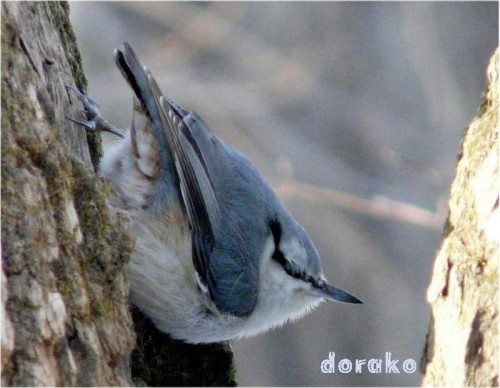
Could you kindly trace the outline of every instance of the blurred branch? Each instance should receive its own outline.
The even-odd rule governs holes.
[[[352,211],[369,216],[396,220],[419,225],[432,229],[438,230],[443,227],[444,215],[440,212],[435,213],[410,204],[389,199],[382,196],[378,196],[371,200],[358,197],[351,194],[335,190],[302,183],[292,180],[285,180],[281,179],[273,181],[273,187],[277,193],[282,198],[299,197],[307,200],[328,202],[336,206]]]

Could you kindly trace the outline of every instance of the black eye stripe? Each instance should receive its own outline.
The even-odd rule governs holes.
[[[270,225],[271,232],[273,236],[275,247],[275,249],[272,255],[272,259],[276,261],[286,270],[288,266],[288,262],[279,248],[279,245],[281,240],[281,236],[282,232],[280,223],[277,221],[272,221]]]
[[[302,270],[294,263],[286,259],[283,253],[279,248],[282,232],[280,223],[277,221],[271,221],[270,226],[271,232],[274,240],[275,248],[271,258],[281,265],[287,274],[292,277],[301,280],[308,282],[314,283],[314,279],[309,275]]]
[[[278,249],[279,244],[281,239],[281,233],[282,235],[281,227],[280,223],[277,221],[271,221],[269,225],[274,241],[275,246],[275,250]]]

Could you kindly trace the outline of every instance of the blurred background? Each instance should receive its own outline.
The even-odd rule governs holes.
[[[487,63],[498,43],[498,6],[497,2],[415,3],[340,2],[336,3],[192,2],[70,2],[72,17],[89,82],[89,94],[101,103],[103,115],[116,126],[129,127],[132,95],[113,62],[113,49],[127,40],[156,77],[164,93],[182,105],[198,112],[216,134],[246,154],[271,182],[293,215],[306,227],[319,250],[327,279],[363,299],[364,305],[323,304],[306,318],[261,336],[234,342],[238,384],[283,386],[368,385],[403,386],[420,384],[421,373],[404,374],[400,366],[408,357],[419,363],[430,317],[426,294],[447,211],[447,200],[462,134],[481,102]],[[333,350],[337,360],[383,358],[388,351],[399,363],[400,374],[321,373],[320,364]]]

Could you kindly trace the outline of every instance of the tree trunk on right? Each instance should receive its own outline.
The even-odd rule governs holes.
[[[498,48],[490,62],[487,73],[488,81],[483,101],[475,117],[465,132],[458,158],[457,173],[451,189],[448,219],[444,229],[444,240],[436,259],[432,280],[426,297],[433,308],[422,361],[424,375],[423,386],[498,386],[498,277],[500,222],[499,197],[500,185],[499,177],[498,98],[499,57]]]

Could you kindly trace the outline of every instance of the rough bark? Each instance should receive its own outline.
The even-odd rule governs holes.
[[[133,382],[152,385],[235,385],[231,350],[228,345],[192,346],[176,341],[157,331],[142,314],[135,312],[138,346],[133,354],[131,369],[129,359],[136,340],[127,298],[128,290],[124,267],[130,256],[134,240],[128,215],[109,208],[106,202],[110,187],[94,173],[101,151],[99,138],[70,123],[64,116],[81,117],[82,107],[68,95],[64,85],[75,85],[84,90],[86,83],[75,38],[68,17],[68,4],[61,2],[2,2],[2,198],[1,347],[2,385],[52,386],[129,385]]]
[[[128,358],[135,341],[132,322],[128,309],[126,280],[124,274],[124,264],[129,258],[133,242],[128,216],[108,208],[106,201],[108,186],[94,174],[84,132],[64,119],[64,113],[78,116],[78,106],[72,106],[64,85],[85,86],[75,38],[68,23],[68,3],[2,2],[2,305],[2,385],[129,385]]]
[[[196,345],[188,344],[171,339],[168,335],[158,331],[149,319],[137,309],[134,308],[132,314],[137,335],[137,345],[132,354],[131,363],[132,377],[136,385],[161,386],[236,386],[233,361],[233,354],[229,344],[225,343],[216,344]]]
[[[422,360],[422,369],[425,374],[423,386],[498,386],[498,275],[500,227],[499,192],[498,89],[499,67],[498,48],[487,69],[488,82],[482,104],[465,133],[458,158],[457,173],[451,189],[449,206],[450,210],[444,233],[444,240],[436,259],[433,275],[427,296],[432,308],[431,322]]]

